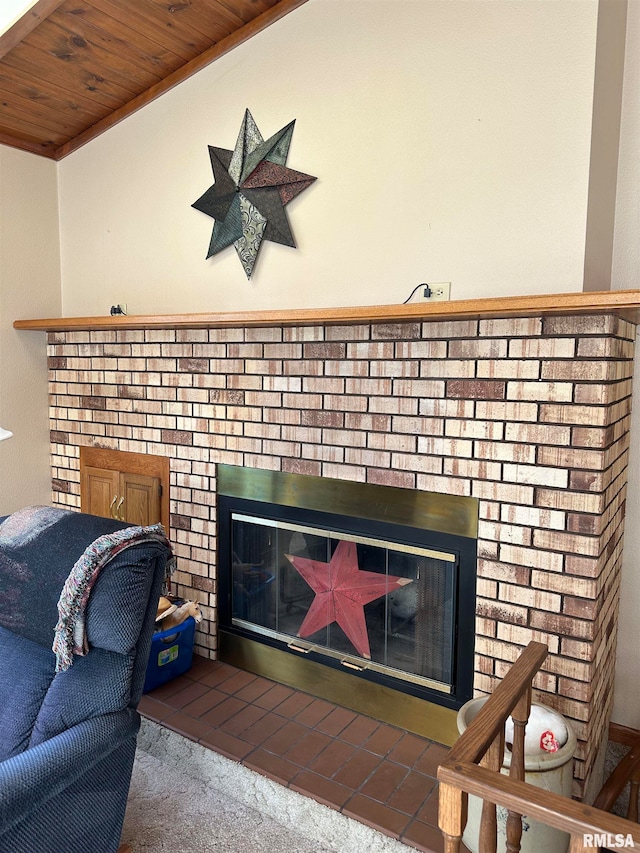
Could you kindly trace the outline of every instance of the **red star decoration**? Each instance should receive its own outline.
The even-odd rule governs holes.
[[[316,594],[298,632],[298,637],[307,637],[336,621],[362,657],[371,659],[370,648],[364,612],[364,605],[387,594],[392,590],[412,582],[409,578],[384,575],[375,572],[361,571],[358,566],[356,543],[341,539],[329,563],[314,560],[297,556],[285,555]]]

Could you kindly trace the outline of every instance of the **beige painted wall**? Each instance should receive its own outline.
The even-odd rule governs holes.
[[[14,432],[13,438],[0,444],[0,516],[26,505],[51,502],[51,477],[49,465],[49,429],[47,399],[46,340],[42,333],[19,333],[12,328],[13,320],[21,317],[54,316],[61,311],[57,187],[57,168],[53,162],[22,152],[0,146],[0,424]]]
[[[588,291],[601,291],[611,289],[618,161],[620,135],[628,5],[627,0],[603,0],[599,3],[591,132],[591,150],[583,290]]]
[[[113,303],[127,302],[130,313],[142,313],[402,302],[420,281],[451,281],[453,298],[582,290],[597,16],[596,0],[540,0],[489,2],[474,0],[310,0],[307,4],[60,163],[61,233],[64,314],[106,314]],[[265,138],[296,118],[288,166],[318,176],[316,183],[288,206],[298,250],[266,242],[249,283],[232,248],[206,261],[213,220],[190,206],[213,182],[206,145],[233,148],[245,108],[249,108]]]

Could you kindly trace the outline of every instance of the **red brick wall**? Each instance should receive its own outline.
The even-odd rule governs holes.
[[[56,504],[79,508],[79,447],[84,444],[169,456],[171,463],[171,537],[180,560],[179,592],[200,601],[206,616],[196,642],[201,653],[216,655],[216,463],[221,462],[478,497],[480,508],[475,688],[490,692],[529,639],[548,642],[551,655],[536,682],[538,698],[572,719],[579,737],[576,794],[591,770],[608,722],[612,703],[635,327],[609,315],[319,327],[54,333],[49,337],[53,495]]]

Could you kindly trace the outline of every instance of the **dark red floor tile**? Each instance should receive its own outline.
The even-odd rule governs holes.
[[[345,815],[360,821],[387,835],[398,837],[402,834],[409,822],[407,815],[396,811],[375,800],[369,798],[361,794],[355,794],[346,804],[342,810]]]
[[[339,809],[348,801],[352,794],[350,789],[324,777],[307,770],[302,770],[289,785],[292,789],[311,797],[325,805]]]
[[[412,820],[401,836],[401,840],[406,843],[425,853],[443,853],[444,849],[444,840],[442,834],[438,828],[421,822],[417,820]],[[468,851],[465,846],[461,844],[461,853]]]
[[[426,739],[410,733],[405,733],[393,748],[388,753],[387,758],[393,761],[404,765],[410,768],[419,760],[431,742]]]
[[[201,744],[235,761],[243,761],[250,752],[254,749],[253,745],[218,729],[210,729],[209,733],[200,739]]]
[[[179,676],[154,689],[147,694],[153,698],[163,701],[179,692],[181,690],[193,683],[192,679],[185,676]]]
[[[280,757],[261,749],[256,749],[247,756],[243,763],[248,767],[264,775],[281,784],[288,786],[292,779],[299,773],[300,769],[298,766]]]
[[[205,714],[217,705],[226,700],[228,695],[214,688],[206,688],[206,692],[183,708],[185,712],[194,717],[199,717]]]
[[[204,676],[198,680],[210,687],[219,687],[226,680],[234,675],[237,670],[233,667],[227,664],[216,661],[214,667]]]
[[[311,731],[307,731],[307,733],[285,753],[285,757],[290,760],[301,766],[306,767],[333,741],[330,737],[319,732]]]
[[[366,742],[380,726],[379,722],[368,717],[358,715],[347,727],[340,732],[340,739],[345,741],[355,746],[360,746]]]
[[[367,741],[364,745],[367,750],[375,753],[381,756],[386,756],[397,743],[399,742],[403,735],[402,731],[389,725],[381,724]]]
[[[275,708],[291,695],[293,694],[293,690],[283,685],[274,684],[274,686],[255,700],[255,704],[268,710],[272,710]]]
[[[212,726],[220,726],[234,715],[240,713],[247,705],[241,701],[232,697],[228,697],[209,711],[201,716],[200,719]]]
[[[269,711],[254,724],[243,732],[242,739],[256,746],[260,745],[282,727],[286,724],[286,719]]]
[[[142,696],[138,706],[138,711],[144,716],[156,722],[160,722],[175,711],[175,709],[156,699],[147,694]]]
[[[438,819],[439,796],[438,794],[438,783],[436,782],[429,796],[425,799],[415,817],[420,821],[437,827]]]
[[[165,699],[166,703],[174,708],[183,708],[202,696],[208,692],[207,686],[199,682],[194,681]]]
[[[313,702],[313,697],[301,692],[295,692],[278,705],[274,710],[278,713],[293,719],[309,705]]]
[[[235,694],[239,691],[248,686],[257,679],[257,676],[252,673],[244,671],[239,671],[219,684],[217,689],[229,694]]]
[[[186,674],[192,679],[197,680],[209,674],[216,667],[216,662],[203,657],[200,655],[194,654],[192,660],[192,665]]]
[[[374,754],[361,750],[354,750],[354,753],[334,775],[335,780],[351,788],[351,790],[356,791],[368,780],[373,772],[380,766],[382,759]]]
[[[235,693],[236,697],[247,702],[253,702],[273,687],[273,682],[261,677],[256,677],[253,681],[240,690]]]
[[[254,705],[247,705],[245,708],[221,724],[220,728],[224,731],[235,736],[239,736],[253,725],[268,713],[263,709],[259,708]]]
[[[437,774],[437,769],[449,752],[449,748],[445,746],[435,743],[431,743],[417,762],[414,767],[417,771],[436,778]]]
[[[330,741],[326,748],[311,762],[310,767],[316,772],[329,778],[333,777],[349,760],[356,752],[355,748],[343,742],[329,739]]]
[[[430,777],[415,771],[410,771],[404,779],[387,799],[387,804],[391,807],[404,812],[411,816],[414,816],[433,789],[436,782]]]
[[[265,740],[262,744],[263,748],[278,755],[284,755],[299,741],[308,733],[308,729],[295,722],[287,721],[280,729]]]
[[[313,699],[311,703],[304,708],[301,712],[296,715],[297,721],[310,727],[316,726],[320,721],[328,716],[337,707],[333,704],[323,699]]]
[[[385,760],[377,767],[361,788],[361,793],[384,804],[396,789],[403,781],[407,775],[407,769],[404,767]]]
[[[345,708],[337,707],[317,724],[316,728],[321,731],[331,736],[337,736],[358,716],[353,712]]]
[[[211,726],[180,711],[176,711],[162,721],[162,725],[184,736],[191,740],[197,741],[211,731]]]

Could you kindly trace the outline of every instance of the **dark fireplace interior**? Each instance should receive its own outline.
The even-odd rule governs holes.
[[[283,651],[455,710],[472,696],[477,544],[475,531],[477,508],[476,501],[394,488],[219,465],[218,483],[219,587],[220,630]]]

